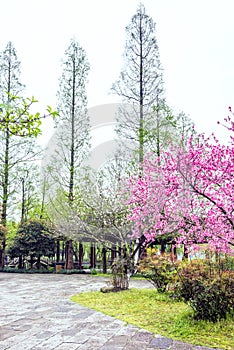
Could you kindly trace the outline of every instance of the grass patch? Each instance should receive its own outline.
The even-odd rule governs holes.
[[[93,292],[83,293],[73,296],[71,300],[82,305],[96,310],[147,330],[151,332],[196,345],[201,345],[211,347],[216,347],[222,349],[230,350],[234,349],[234,319],[230,317],[226,320],[215,323],[204,321],[196,321],[192,319],[190,308],[182,302],[178,302],[174,301],[166,295],[157,293],[155,289],[131,289],[115,293],[109,293]]]

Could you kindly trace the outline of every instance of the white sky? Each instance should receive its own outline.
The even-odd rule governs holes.
[[[40,102],[39,110],[43,113],[43,107],[49,104],[55,107],[56,103],[56,93],[58,89],[58,81],[61,71],[61,60],[71,38],[75,37],[86,51],[91,67],[89,78],[88,93],[89,107],[106,103],[116,102],[116,98],[109,94],[111,85],[118,77],[121,68],[125,39],[125,26],[129,24],[131,16],[135,13],[139,0],[0,0],[0,50],[4,49],[8,41],[12,41],[16,49],[22,68],[22,82],[27,85],[26,96],[34,95]],[[218,135],[222,135],[216,125],[216,120],[222,120],[228,113],[228,105],[234,105],[233,87],[234,83],[234,0],[143,0],[148,14],[152,16],[157,26],[157,37],[164,74],[167,102],[178,111],[182,110],[194,120],[199,131],[211,132],[216,131]]]

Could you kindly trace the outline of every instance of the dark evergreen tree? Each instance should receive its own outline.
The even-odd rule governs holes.
[[[31,269],[33,266],[34,262],[36,262],[37,268],[40,269],[40,260],[42,256],[49,257],[54,256],[55,252],[55,241],[53,237],[50,233],[48,228],[43,221],[38,221],[32,220],[21,225],[18,230],[12,247],[8,250],[11,257],[27,258],[29,255],[30,259]]]

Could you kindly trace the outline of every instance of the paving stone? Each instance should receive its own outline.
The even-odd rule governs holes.
[[[144,344],[143,346],[142,342],[138,342],[132,341],[131,342],[127,344],[124,348],[124,350],[140,350],[145,349]],[[149,349],[152,350],[152,349],[153,348]]]
[[[150,344],[150,345],[157,348],[158,349],[164,349],[166,350],[171,347],[171,346],[173,342],[171,339],[165,337],[159,336],[154,337],[151,341]]]
[[[74,343],[67,343],[65,342],[60,345],[56,347],[56,350],[74,350],[78,349],[78,345]]]
[[[64,330],[60,332],[61,335],[65,337],[69,337],[74,336],[77,334],[78,330],[75,328],[71,328]]]
[[[111,344],[106,344],[101,347],[100,350],[124,350],[124,347],[120,346],[110,343]]]
[[[37,338],[28,338],[23,340],[23,339],[15,344],[11,346],[11,343],[8,348],[7,346],[6,348],[8,350],[30,350],[39,343]]]
[[[8,327],[11,327],[12,330],[19,331],[25,331],[30,329],[31,327],[31,325],[27,323],[28,324],[24,324],[22,321],[22,323],[18,323],[16,320],[15,322],[11,323],[8,324]]]
[[[79,332],[79,333],[73,336],[68,338],[68,341],[71,342],[79,344],[82,344],[86,342],[90,337],[89,333],[85,332]]]
[[[120,345],[118,346],[126,345],[129,340],[129,337],[126,335],[115,335],[117,336],[113,336],[111,339],[111,343],[114,345]]]
[[[131,334],[135,334],[139,332],[139,328],[136,326],[129,324],[128,324],[126,328],[126,325],[120,328],[120,331],[119,329],[118,334],[126,334],[126,333],[130,335]]]
[[[44,340],[45,339],[52,337],[54,334],[53,332],[49,331],[44,331],[37,333],[35,336],[36,338]]]
[[[102,347],[106,342],[107,344],[108,339],[103,337],[96,336],[97,337],[93,336],[95,337],[92,337],[79,347],[79,349],[83,350],[92,349],[98,349]]]
[[[32,349],[35,350],[48,350],[55,349],[64,342],[63,338],[60,334],[56,334],[51,337],[51,336],[47,339],[45,339],[39,343],[40,344],[34,346]]]
[[[153,334],[147,331],[139,331],[134,335],[133,339],[134,341],[138,341],[142,342],[149,343],[151,342],[154,336]]]
[[[3,325],[1,328],[0,326],[0,341],[2,341],[6,339],[10,338],[14,336],[18,333],[17,330],[9,328],[9,326],[4,327]]]

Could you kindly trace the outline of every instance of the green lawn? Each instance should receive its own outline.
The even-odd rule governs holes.
[[[230,317],[228,320],[215,323],[200,321],[194,321],[191,316],[190,308],[184,303],[174,301],[166,295],[157,293],[155,289],[130,289],[130,290],[113,293],[92,292],[79,294],[72,297],[71,300],[80,304],[96,310],[147,330],[156,334],[160,334],[171,338],[197,345],[201,345],[211,347],[216,347],[221,349],[234,350],[234,319]]]

